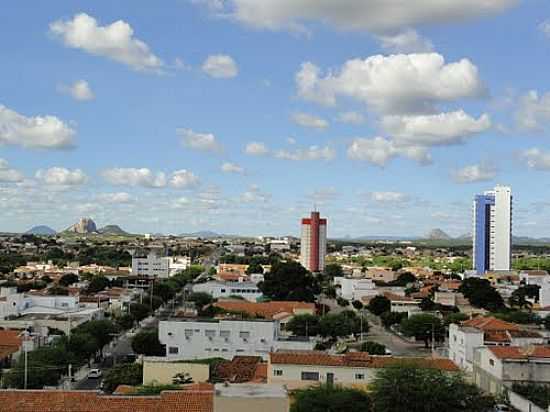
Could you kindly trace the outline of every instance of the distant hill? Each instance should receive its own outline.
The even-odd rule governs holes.
[[[49,236],[53,236],[57,234],[57,232],[53,229],[48,226],[42,225],[38,225],[40,226],[35,226],[30,229],[26,232],[24,233],[29,234],[36,235]]]
[[[103,235],[118,235],[122,236],[130,234],[129,233],[120,228],[118,225],[107,225],[104,227],[99,229],[98,232]]]
[[[431,231],[427,234],[426,239],[433,240],[450,240],[453,238],[450,236],[442,230],[438,228]]]
[[[182,237],[193,237],[205,239],[225,237],[225,235],[221,235],[215,232],[211,231],[200,231],[191,233],[186,233],[179,235]]]

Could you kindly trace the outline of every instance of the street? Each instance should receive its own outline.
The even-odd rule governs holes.
[[[388,331],[382,326],[376,324],[371,320],[369,323],[370,329],[367,335],[367,340],[379,343],[384,345],[391,351],[393,355],[402,356],[429,356],[430,350],[425,349],[424,344],[412,344],[408,342]]]

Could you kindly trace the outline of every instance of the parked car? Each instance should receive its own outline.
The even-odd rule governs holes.
[[[102,373],[100,369],[91,369],[88,373],[88,378],[91,379],[96,379],[101,377],[102,375]]]

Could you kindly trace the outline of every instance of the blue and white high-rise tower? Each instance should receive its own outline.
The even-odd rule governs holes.
[[[479,274],[483,274],[488,271],[507,271],[511,269],[512,218],[512,196],[510,187],[498,186],[492,191],[488,191],[481,195],[476,195],[474,200],[473,215],[473,269]]]

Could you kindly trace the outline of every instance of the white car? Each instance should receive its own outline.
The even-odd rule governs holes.
[[[100,369],[91,369],[88,373],[88,378],[92,379],[96,379],[101,377],[102,375],[102,373]]]

